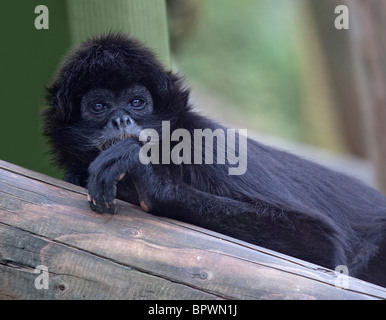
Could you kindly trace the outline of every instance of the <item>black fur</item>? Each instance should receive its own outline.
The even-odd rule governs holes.
[[[248,165],[246,174],[238,176],[228,175],[228,165],[191,165],[183,164],[141,165],[138,154],[141,146],[137,137],[131,136],[118,140],[110,147],[102,151],[96,147],[95,141],[104,137],[102,131],[111,119],[107,117],[101,126],[93,125],[81,115],[81,99],[90,89],[101,88],[119,92],[137,84],[146,87],[151,94],[153,111],[142,118],[128,112],[140,128],[153,128],[160,132],[162,119],[171,121],[172,129],[185,128],[193,134],[194,129],[214,129],[222,127],[214,122],[193,112],[188,103],[189,91],[177,76],[164,70],[152,54],[135,40],[120,34],[110,34],[85,42],[70,54],[58,71],[48,90],[47,100],[50,106],[44,113],[44,129],[52,144],[57,165],[66,168],[65,180],[88,188],[90,206],[97,211],[115,211],[114,196],[136,204],[141,203],[146,211],[188,222],[333,269],[338,265],[347,265],[351,275],[386,287],[386,198],[376,191],[355,180],[290,154],[269,147],[248,139]]]

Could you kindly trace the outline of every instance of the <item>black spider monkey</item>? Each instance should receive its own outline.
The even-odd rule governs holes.
[[[152,54],[136,40],[121,33],[112,33],[85,41],[65,59],[47,90],[48,109],[44,112],[44,128],[53,148],[57,165],[65,168],[65,180],[88,188],[88,200],[93,211],[116,213],[115,197],[139,205],[147,212],[184,221],[333,269],[338,265],[346,265],[351,275],[386,287],[386,197],[358,181],[285,152],[280,151],[247,139],[247,168],[245,173],[231,176],[228,169],[232,167],[229,161],[210,165],[185,162],[179,163],[143,164],[140,160],[141,148],[147,143],[139,138],[142,129],[152,129],[160,135],[161,149],[171,137],[162,132],[163,121],[170,124],[170,130],[183,129],[193,137],[195,130],[227,129],[193,111],[189,102],[189,91],[179,76],[165,70]],[[215,161],[218,156],[216,147],[220,140],[214,139]],[[235,148],[241,153],[240,145],[236,143]],[[179,141],[172,141],[171,147],[176,146]],[[209,142],[202,140],[202,149]],[[241,138],[236,134],[236,142]]]

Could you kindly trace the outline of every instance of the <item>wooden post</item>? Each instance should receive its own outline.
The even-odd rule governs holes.
[[[167,69],[171,69],[171,64],[168,29],[166,4],[165,0],[111,0],[107,1],[103,0],[67,0],[69,24],[71,38],[74,45],[79,43],[92,36],[113,31],[121,31],[129,33],[137,37],[158,56],[160,60]]]
[[[304,2],[309,8],[317,30],[316,34],[317,36],[316,40],[321,49],[320,53],[326,62],[324,71],[328,80],[328,90],[332,92],[334,105],[333,115],[339,126],[341,136],[336,134],[336,138],[343,138],[347,151],[359,157],[366,157],[367,153],[365,146],[363,132],[362,119],[360,109],[359,94],[355,88],[355,84],[354,71],[352,67],[352,52],[350,44],[349,30],[339,30],[335,28],[335,20],[338,16],[335,12],[335,8],[345,2],[340,0],[307,0],[302,2]],[[313,64],[320,64],[318,57],[313,56]],[[320,116],[313,120],[320,121]],[[312,50],[313,44],[307,50]]]
[[[358,0],[354,1],[346,1],[350,11],[350,31],[354,61],[354,68],[356,76],[358,92],[359,92],[362,116],[369,155],[374,165],[378,182],[379,189],[386,194],[386,82],[386,39],[384,33],[386,29],[386,2],[382,0],[371,0],[361,1]]]
[[[95,213],[90,210],[86,198],[86,190],[44,175],[5,162],[0,160],[0,299],[377,299],[386,298],[386,289],[352,278],[348,278],[348,289],[340,289],[334,285],[340,284],[338,274],[324,268],[200,228],[180,222],[144,213],[135,206],[119,201],[117,215]]]

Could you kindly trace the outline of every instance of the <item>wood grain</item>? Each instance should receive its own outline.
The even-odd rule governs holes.
[[[340,289],[334,286],[338,275],[333,271],[207,230],[177,221],[146,214],[134,205],[118,201],[118,211],[116,215],[94,213],[89,209],[85,189],[0,161],[0,299],[386,299],[386,289],[349,277],[349,289]],[[35,289],[35,279],[40,275],[34,271],[39,264],[48,267],[49,289]]]

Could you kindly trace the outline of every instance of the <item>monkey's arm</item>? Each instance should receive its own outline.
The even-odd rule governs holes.
[[[256,244],[331,268],[345,263],[345,253],[333,225],[322,217],[278,208],[263,202],[245,203],[235,200],[203,192],[181,182],[172,181],[167,174],[156,173],[152,165],[145,165],[140,163],[139,156],[140,145],[136,141],[129,139],[120,142],[103,152],[90,166],[89,171],[90,175],[88,188],[90,206],[94,211],[115,213],[116,209],[115,202],[116,184],[124,175],[128,174],[135,184],[138,193],[141,206],[147,212],[187,222]]]

